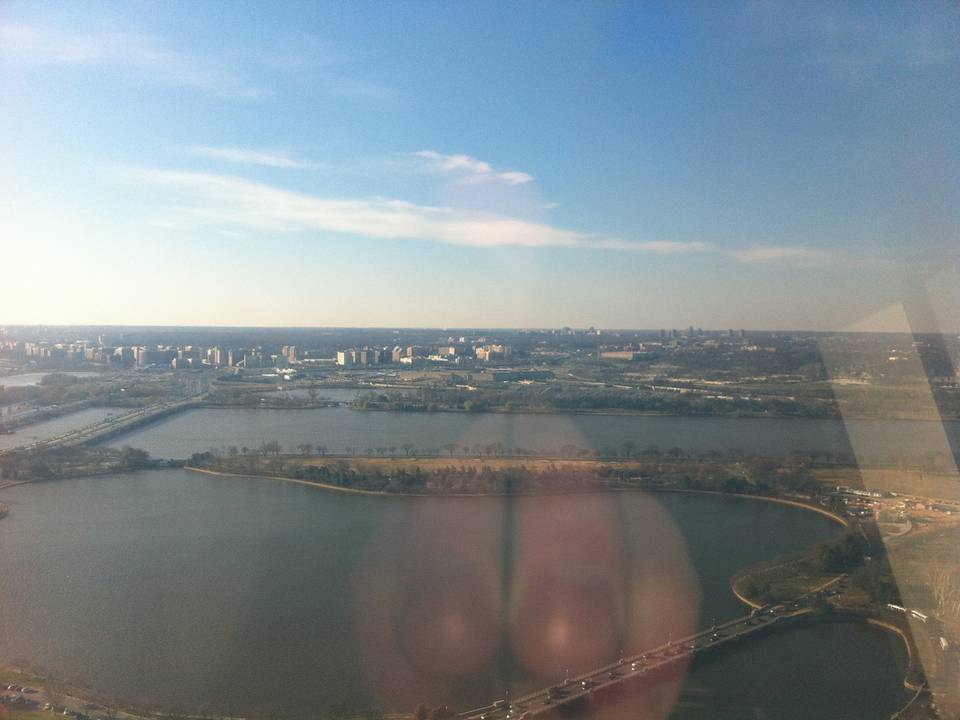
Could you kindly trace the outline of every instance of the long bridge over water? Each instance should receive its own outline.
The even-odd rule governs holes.
[[[551,712],[650,676],[675,664],[713,650],[765,632],[772,628],[812,614],[815,599],[833,591],[826,588],[846,581],[847,575],[840,575],[827,585],[787,603],[760,608],[745,616],[712,627],[686,637],[671,641],[573,677],[568,677],[560,683],[510,700],[502,699],[485,706],[469,710],[458,715],[461,720],[524,720],[533,716]]]
[[[127,432],[141,426],[190,407],[199,406],[201,399],[200,395],[157,403],[136,409],[121,415],[109,417],[99,422],[69,431],[56,436],[14,448],[0,451],[0,455],[18,450],[47,450],[59,447],[70,447],[104,440],[115,435]]]

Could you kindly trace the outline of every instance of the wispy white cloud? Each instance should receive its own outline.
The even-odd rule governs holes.
[[[590,235],[516,218],[445,207],[427,206],[389,198],[327,198],[289,191],[239,178],[215,174],[158,170],[149,170],[138,173],[140,177],[173,191],[173,203],[186,213],[207,218],[221,225],[271,231],[317,230],[382,239],[413,239],[476,247],[520,246],[531,247],[561,246],[570,247],[589,245],[594,239]]]
[[[233,239],[241,239],[246,237],[245,233],[239,231],[223,228],[217,228],[216,231],[219,235]]]
[[[102,33],[98,34],[66,33],[50,28],[3,24],[0,28],[0,53],[24,61],[40,64],[109,65],[119,72],[139,74],[157,82],[189,87],[236,97],[255,98],[264,94],[262,90],[251,85],[229,69],[199,57],[191,56],[169,49],[152,36],[130,33]]]
[[[631,242],[566,229],[513,217],[456,208],[424,205],[388,198],[334,198],[313,196],[235,177],[217,174],[150,169],[137,171],[137,176],[167,191],[163,201],[166,207],[175,207],[183,214],[208,220],[217,228],[244,229],[274,232],[314,230],[379,239],[408,239],[482,248],[503,247],[559,247],[658,253],[687,253],[711,250],[708,244],[665,241]]]
[[[164,210],[175,212],[174,218],[192,217],[207,222],[217,233],[317,231],[388,240],[416,240],[479,248],[514,247],[540,248],[553,247],[662,255],[710,255],[752,265],[774,265],[813,266],[836,261],[834,254],[824,250],[800,246],[756,245],[741,249],[725,249],[708,242],[664,240],[635,241],[567,229],[548,224],[500,214],[451,207],[427,205],[383,197],[333,198],[292,191],[234,176],[210,173],[147,169],[134,171],[137,177],[161,189]]]
[[[604,249],[627,251],[637,251],[648,252],[663,255],[701,253],[713,252],[714,248],[711,244],[697,241],[686,242],[682,241],[626,241],[618,239],[602,239],[594,242],[593,246]]]
[[[462,171],[474,174],[492,174],[492,166],[488,163],[464,154],[445,155],[431,150],[422,150],[413,154],[419,157],[424,158],[430,161],[433,169],[439,172],[455,172]]]
[[[235,65],[203,55],[184,52],[171,48],[159,39],[147,34],[106,30],[94,33],[63,31],[53,27],[0,22],[0,56],[31,64],[52,65],[101,66],[120,74],[134,74],[149,81],[201,90],[236,99],[254,99],[264,96],[268,92],[248,81],[237,69]]]
[[[800,246],[755,245],[748,248],[733,251],[731,256],[739,262],[747,264],[788,264],[804,266],[808,266],[834,262],[836,258],[833,254],[825,250]]]
[[[492,182],[500,182],[509,185],[520,185],[534,181],[534,177],[522,171],[496,171],[490,163],[465,154],[445,154],[432,150],[422,150],[412,153],[414,157],[421,159],[428,171],[435,173],[455,176],[463,182],[469,183]]]
[[[296,56],[246,50],[241,54],[214,54],[178,48],[160,37],[140,32],[120,31],[107,28],[87,31],[52,26],[0,21],[0,59],[38,66],[59,65],[94,68],[120,76],[132,76],[141,81],[207,92],[229,100],[255,100],[273,94],[264,84],[252,78],[263,73],[284,73],[298,77],[309,77],[313,91],[331,96],[378,100],[394,97],[394,89],[365,79],[349,76],[334,67],[339,62],[329,49],[314,51],[316,41],[300,36],[296,42],[311,49]]]
[[[316,169],[320,165],[294,157],[286,151],[278,150],[258,150],[233,147],[191,146],[184,148],[184,151],[191,155],[227,161],[232,163],[257,165],[280,168],[299,169]]]

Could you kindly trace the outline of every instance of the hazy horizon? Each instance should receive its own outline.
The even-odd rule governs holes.
[[[43,329],[155,330],[182,330],[305,331],[383,331],[387,332],[426,331],[529,332],[549,332],[563,330],[583,332],[594,330],[604,333],[631,333],[640,334],[674,330],[685,332],[692,326],[672,327],[621,327],[561,325],[555,326],[487,326],[459,325],[438,326],[422,325],[262,325],[154,324],[66,323],[8,323],[0,325],[0,329]],[[786,335],[807,333],[814,334],[941,334],[952,335],[960,331],[935,331],[889,330],[821,330],[795,328],[705,327],[694,324],[696,331],[710,334],[727,332],[732,329],[737,332],[772,334],[781,333]]]

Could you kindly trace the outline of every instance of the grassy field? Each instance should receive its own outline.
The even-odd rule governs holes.
[[[863,486],[876,490],[918,495],[925,497],[952,500],[960,500],[960,478],[954,475],[941,475],[928,473],[913,469],[897,469],[893,468],[875,469],[868,468],[862,469],[837,469],[815,470],[814,475],[819,481],[832,485],[845,485],[855,487]]]
[[[791,600],[805,594],[835,578],[835,574],[821,572],[817,557],[805,557],[790,561],[756,566],[736,575],[731,583],[735,592],[753,602],[761,604]]]
[[[938,643],[941,635],[955,642],[960,640],[960,527],[953,526],[906,537],[903,542],[891,547],[889,551],[890,562],[905,606],[919,609],[936,617],[943,624],[911,622],[911,630],[927,677],[934,688],[948,688],[952,695],[957,680],[955,662],[942,662],[950,657],[940,651]]]
[[[39,709],[19,709],[14,706],[9,708],[9,714],[1,717],[5,717],[11,720],[50,720],[52,716],[50,712]]]
[[[22,674],[12,667],[0,667],[0,684],[5,685],[10,684],[41,689],[45,688],[45,679],[28,672]],[[38,709],[26,709],[15,706],[1,706],[0,711],[0,717],[9,720],[50,720],[51,713]],[[37,694],[31,697],[38,698]]]
[[[13,668],[7,667],[0,667],[0,684],[12,684],[37,688],[44,686],[46,680],[29,672],[23,673],[19,672]]]
[[[952,527],[932,531],[916,538],[913,542],[906,541],[890,549],[891,564],[905,600],[921,607],[936,607],[945,628],[954,639],[960,639],[960,588],[956,587],[960,575],[960,527]]]

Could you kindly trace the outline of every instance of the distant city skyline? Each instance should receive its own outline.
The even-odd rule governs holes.
[[[958,331],[960,246],[960,87],[960,10],[955,3],[815,4],[756,2],[737,4],[400,4],[112,3],[40,4],[8,1],[0,9],[0,152],[7,161],[0,166],[0,324],[220,326],[226,327],[683,328],[778,330],[905,330],[922,315],[925,330]]]

